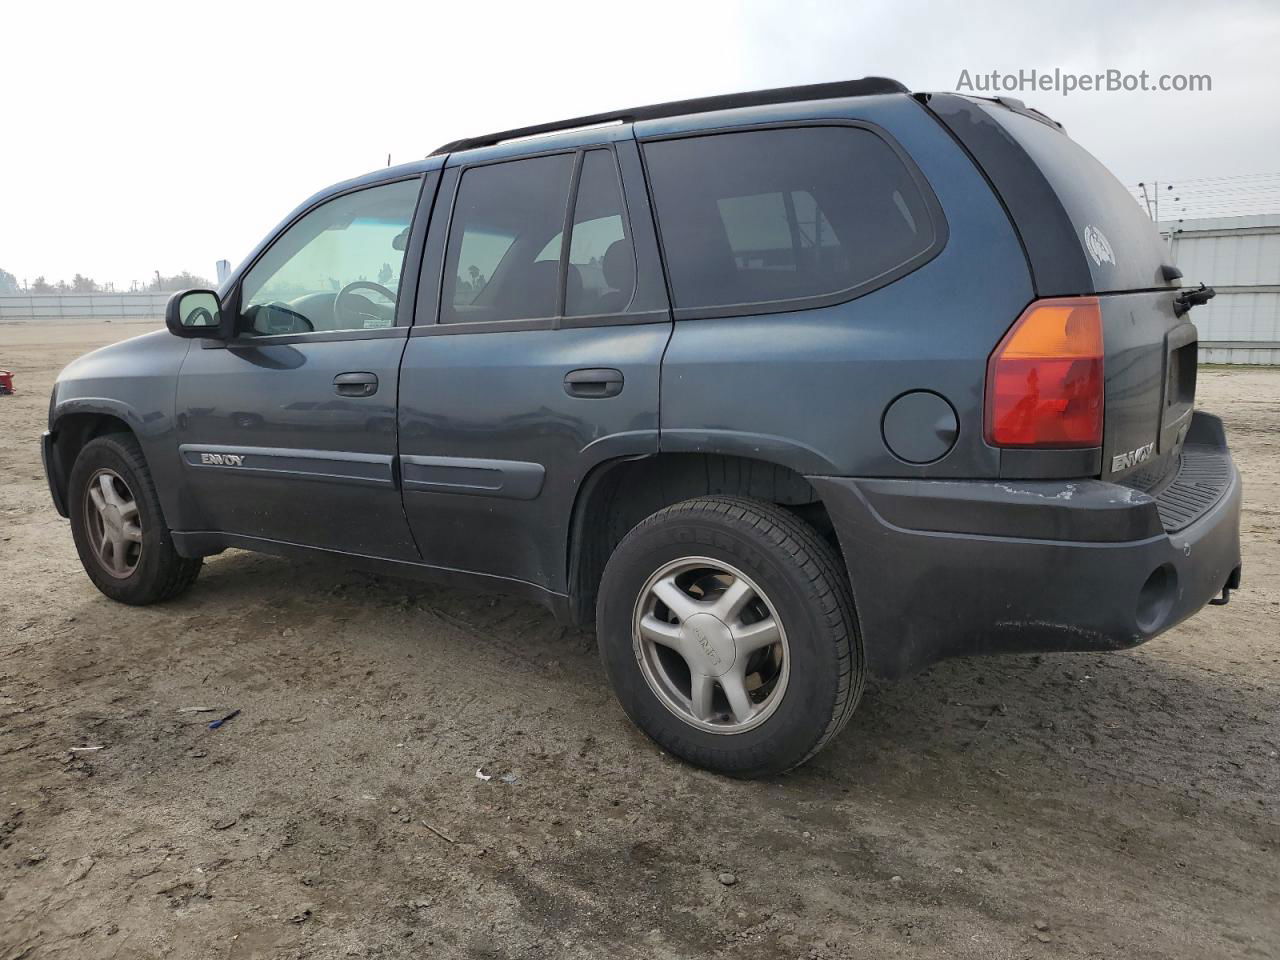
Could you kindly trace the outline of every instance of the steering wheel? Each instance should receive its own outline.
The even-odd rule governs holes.
[[[361,280],[346,284],[338,293],[334,302],[335,321],[339,321],[339,326],[343,326],[339,316],[344,311],[354,317],[361,318],[361,326],[368,326],[365,320],[375,320],[375,326],[388,325],[386,317],[361,308],[356,304],[348,302],[356,290],[370,290],[383,295],[393,306],[396,301],[396,294],[384,286],[374,282]],[[367,303],[365,298],[357,298]]]

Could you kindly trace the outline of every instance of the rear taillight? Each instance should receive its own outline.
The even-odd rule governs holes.
[[[990,356],[987,372],[985,435],[989,444],[1005,447],[1082,448],[1102,445],[1104,384],[1102,319],[1097,297],[1042,299],[1029,305]]]

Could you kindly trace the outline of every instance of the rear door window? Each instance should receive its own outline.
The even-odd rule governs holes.
[[[575,153],[539,157],[469,168],[459,184],[447,254],[441,316],[443,323],[545,319],[555,317],[596,317],[630,312],[637,293],[637,263],[616,160],[612,150],[597,148]],[[564,236],[569,191],[575,162],[580,163],[567,251]]]
[[[758,305],[853,295],[901,274],[931,256],[938,238],[928,200],[898,154],[874,132],[854,127],[804,127],[687,137],[649,142],[643,147],[675,303],[679,310]]]
[[[548,318],[558,314],[560,299],[560,262],[574,154],[558,154],[491,164],[466,169],[458,188],[446,258],[441,320],[446,323]]]
[[[617,167],[612,152],[605,150],[593,150],[584,154],[576,200],[570,245],[566,291],[566,316],[603,315],[625,312],[633,297],[636,281],[635,257],[627,224]]]

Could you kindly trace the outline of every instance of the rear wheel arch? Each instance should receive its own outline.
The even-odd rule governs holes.
[[[631,529],[657,511],[695,497],[717,495],[749,497],[779,505],[814,527],[843,560],[839,543],[822,500],[805,477],[789,467],[769,461],[718,454],[662,453],[606,461],[593,468],[582,482],[572,510],[567,552],[567,576],[570,620],[586,628],[594,623],[596,598],[604,568],[613,551]]]

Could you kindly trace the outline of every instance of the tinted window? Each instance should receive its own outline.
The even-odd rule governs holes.
[[[246,275],[242,287],[241,333],[256,335],[379,328],[393,326],[409,229],[421,184],[417,179],[362,190],[335,198],[312,210],[282,234]]]
[[[476,229],[465,233],[462,238],[458,260],[460,266],[452,300],[454,306],[471,306],[484,288],[514,241],[514,236],[501,233],[493,233]]]
[[[636,271],[634,253],[625,221],[623,200],[615,162],[611,151],[595,150],[585,154],[576,197],[569,258],[569,273],[566,285],[566,315],[574,316],[624,312],[635,293]]]
[[[441,322],[496,321],[557,316],[559,310],[561,245],[574,157],[568,154],[511,161],[468,169],[462,176],[454,209],[446,259]]]
[[[687,309],[784,300],[835,294],[872,281],[928,250],[935,242],[932,224],[921,192],[896,153],[874,133],[856,128],[812,127],[713,135],[653,142],[644,149],[676,307]]]

